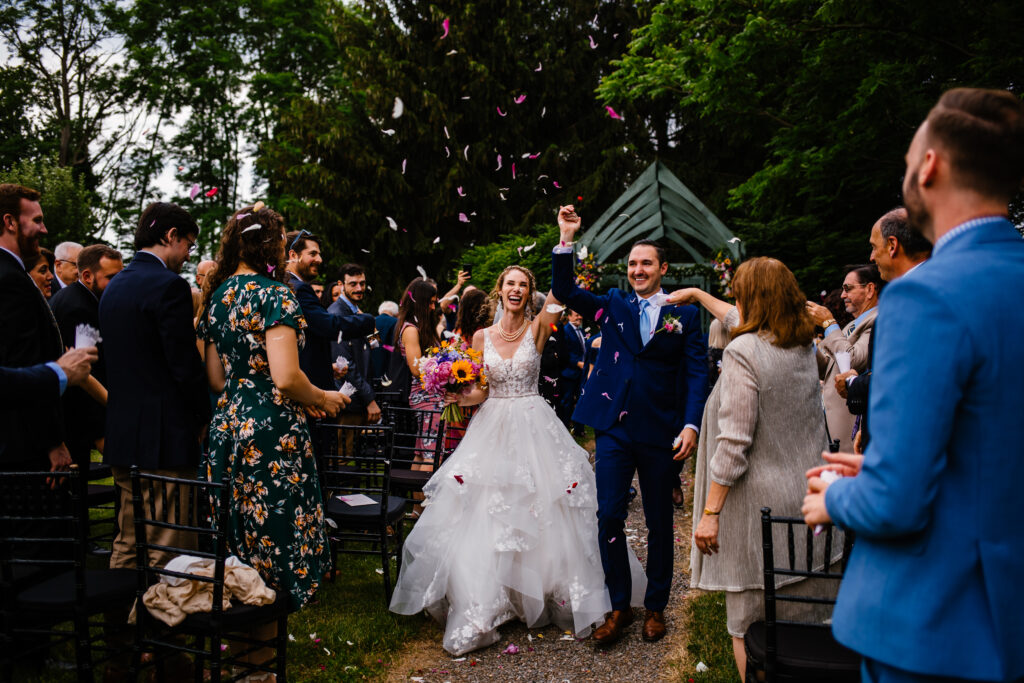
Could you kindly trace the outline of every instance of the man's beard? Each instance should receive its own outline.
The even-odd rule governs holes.
[[[38,256],[39,252],[39,243],[38,234],[30,236],[24,234],[19,228],[17,232],[17,242],[22,261],[27,261]]]
[[[918,174],[916,170],[909,177],[907,186],[903,193],[904,204],[908,214],[908,221],[911,228],[931,243],[932,223],[932,217],[922,199],[917,183]]]
[[[295,270],[300,279],[307,283],[311,282],[318,276],[318,269],[313,263],[304,263],[300,260],[295,262]]]

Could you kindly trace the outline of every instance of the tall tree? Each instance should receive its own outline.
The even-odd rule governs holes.
[[[868,229],[884,211],[899,203],[903,156],[913,132],[942,91],[959,84],[1023,90],[1024,57],[1015,47],[1024,18],[1024,4],[1006,0],[977,5],[927,0],[797,0],[790,2],[735,0],[663,0],[635,36],[628,53],[599,91],[608,103],[672,100],[678,151],[689,159],[682,180],[707,185],[704,194],[748,242],[748,252],[776,255],[793,267],[809,292],[837,285],[842,264],[866,261]]]
[[[613,119],[593,95],[612,58],[621,54],[638,17],[633,3],[514,0],[497,8],[494,4],[368,0],[335,15],[335,32],[342,54],[330,91],[294,102],[259,161],[270,179],[271,194],[286,208],[294,224],[325,234],[335,247],[334,262],[355,259],[369,263],[377,279],[394,288],[415,275],[417,264],[436,277],[465,246],[550,220],[559,202],[587,205],[593,217],[618,195],[651,154],[646,121],[629,105]]]

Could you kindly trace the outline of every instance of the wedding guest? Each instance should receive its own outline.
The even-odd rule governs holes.
[[[300,364],[304,373],[315,386],[332,392],[335,388],[334,360],[331,356],[331,343],[341,335],[345,338],[364,337],[373,333],[373,317],[368,315],[339,316],[330,314],[322,304],[312,288],[312,281],[319,276],[320,267],[323,263],[320,238],[305,230],[288,232],[286,240],[287,248],[287,272],[284,280],[294,291],[307,324],[305,345],[300,350]]]
[[[807,300],[806,306],[814,322],[825,330],[824,340],[817,345],[817,358],[820,377],[823,381],[822,391],[829,437],[840,444],[840,450],[852,450],[855,419],[847,408],[845,399],[836,392],[834,379],[841,372],[835,355],[839,352],[848,352],[851,367],[859,372],[864,371],[868,364],[870,339],[877,313],[878,298],[884,285],[877,268],[874,264],[852,267],[845,277],[842,287],[842,296],[846,310],[854,319],[842,329],[827,308]]]
[[[764,615],[760,509],[766,506],[776,515],[795,515],[804,494],[800,474],[817,463],[826,440],[813,342],[814,323],[805,307],[806,299],[790,270],[778,260],[759,256],[738,266],[731,286],[736,298],[735,307],[698,289],[684,289],[670,294],[670,302],[699,302],[724,325],[733,338],[723,352],[721,377],[710,397],[703,417],[697,454],[693,520],[697,521],[691,553],[691,585],[706,591],[726,591],[727,630],[732,637],[733,652],[741,681],[745,679],[746,661],[743,638],[749,626]],[[777,582],[783,592],[806,590],[789,578]]]
[[[104,244],[86,246],[79,252],[78,261],[79,279],[55,294],[50,303],[62,337],[69,344],[75,343],[77,326],[86,325],[99,330],[99,302],[108,284],[124,267],[120,252]],[[64,406],[66,441],[73,460],[81,468],[88,468],[93,447],[103,452],[107,394],[106,359],[102,340],[99,345],[99,360],[94,364],[92,374],[96,382],[87,387],[70,389],[63,398]]]
[[[581,426],[571,420],[582,384],[582,372],[585,364],[586,346],[586,337],[582,329],[582,314],[567,308],[565,322],[559,339],[564,349],[562,365],[557,384],[558,390],[558,403],[556,411],[563,423],[573,434],[581,433]]]
[[[315,459],[304,407],[320,416],[333,415],[349,401],[340,393],[316,387],[301,370],[298,349],[306,323],[295,295],[284,282],[285,235],[283,217],[271,208],[247,206],[234,213],[224,229],[215,272],[211,277],[205,314],[197,332],[206,345],[206,371],[211,389],[219,395],[213,418],[207,464],[208,477],[217,482],[228,471],[236,500],[245,502],[231,509],[229,551],[259,572],[268,585],[287,594],[291,608],[296,610],[311,600],[331,562]],[[250,661],[262,664],[269,655],[264,650],[253,654]],[[277,632],[274,625],[257,633],[265,639]]]
[[[57,245],[54,250],[54,261],[52,265],[56,277],[53,291],[57,291],[74,283],[79,278],[78,265],[78,257],[83,245],[74,242],[66,241]]]
[[[876,683],[987,681],[1017,681],[1024,677],[1024,650],[1020,646],[1020,615],[1024,613],[1024,528],[1020,521],[1024,431],[1019,391],[1024,381],[1019,340],[1024,337],[1024,315],[1006,300],[1024,282],[1024,241],[1009,218],[1009,202],[1018,195],[1024,175],[1024,107],[1018,95],[1007,91],[960,88],[945,92],[917,130],[907,152],[902,194],[911,226],[934,245],[930,260],[890,284],[881,303],[869,412],[874,437],[862,457],[838,453],[839,459],[861,463],[829,485],[812,474],[802,512],[809,526],[831,521],[858,536],[845,572],[831,625],[837,641],[863,655],[862,679]]]
[[[398,303],[389,300],[379,304],[378,313],[375,320],[376,328],[382,343],[371,351],[372,367],[372,379],[381,378],[386,372],[390,355],[393,345],[394,330],[399,310]]]
[[[212,260],[204,260],[197,263],[195,280],[198,289],[203,290],[205,282],[216,266],[216,262]]]
[[[143,471],[176,478],[196,478],[202,434],[210,419],[210,404],[193,325],[190,286],[179,274],[195,247],[200,228],[186,210],[172,203],[154,202],[144,209],[134,234],[135,255],[130,264],[110,280],[99,301],[99,322],[104,348],[108,394],[104,461],[111,466],[115,483],[120,493],[119,531],[113,546],[110,568],[134,568],[136,561],[135,537],[132,513],[130,469],[134,464]],[[149,542],[174,547],[189,547],[195,540],[185,531],[151,528]],[[165,552],[153,552],[149,559],[152,564],[164,564],[169,558]],[[161,515],[162,501],[154,501],[154,510]]]
[[[59,331],[43,295],[25,268],[25,259],[35,259],[39,251],[39,237],[47,233],[37,191],[17,184],[0,184],[0,324],[0,366],[10,369],[26,368],[57,360],[64,351]],[[9,470],[63,470],[72,464],[70,455],[63,443],[63,417],[59,401],[52,401],[43,406],[19,404],[0,412],[0,462]]]
[[[381,420],[381,412],[371,382],[371,344],[368,337],[364,336],[343,337],[340,342],[332,342],[332,357],[343,357],[348,363],[348,371],[344,380],[336,379],[336,385],[340,388],[342,380],[349,383],[356,388],[351,397],[352,401],[343,411],[337,420],[341,424],[374,424]],[[366,288],[366,274],[362,266],[352,263],[347,263],[340,270],[342,281],[342,294],[328,308],[328,312],[337,316],[353,316],[362,314],[360,307],[364,299]],[[379,346],[379,338],[373,341]]]
[[[419,380],[418,362],[425,350],[440,343],[437,331],[438,303],[436,286],[423,278],[415,278],[406,288],[401,298],[399,313],[395,329],[395,347],[405,363],[408,374],[403,374],[397,383],[402,391],[408,391],[409,407],[416,410],[442,410],[444,399],[427,394]],[[417,445],[416,462],[433,463],[432,450],[434,442],[428,439],[420,439]],[[413,469],[430,470],[430,465],[413,465]]]
[[[36,254],[25,259],[25,267],[32,280],[43,295],[47,300],[51,299],[56,289],[56,279],[52,272],[54,256],[50,250],[41,247]]]

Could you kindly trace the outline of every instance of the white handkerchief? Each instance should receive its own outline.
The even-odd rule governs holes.
[[[846,351],[839,351],[835,353],[836,363],[841,373],[845,373],[851,369],[851,362],[850,353]]]
[[[82,348],[96,346],[102,339],[98,330],[90,325],[86,324],[80,324],[76,327],[75,344],[75,348]]]
[[[338,356],[335,362],[335,366],[339,372],[343,372],[349,365],[349,361],[342,356]]]
[[[338,499],[350,506],[362,506],[375,504],[375,501],[371,498],[363,494],[353,494],[349,495],[342,495],[336,496]]]

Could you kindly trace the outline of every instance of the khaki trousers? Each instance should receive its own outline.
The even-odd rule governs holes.
[[[114,541],[110,563],[110,569],[135,568],[137,555],[130,474],[130,468],[112,467],[112,474],[120,496],[120,508],[118,516],[119,532]],[[180,487],[176,485],[166,485],[167,496],[156,496],[156,500],[151,501],[149,488],[143,485],[143,502],[145,510],[155,510],[155,519],[164,521],[166,513],[170,515],[169,522],[187,524],[187,517],[183,515],[188,503],[189,487]],[[190,550],[196,549],[196,539],[192,533],[150,526],[146,529],[149,543]],[[187,467],[143,471],[148,474],[185,479],[196,479],[197,467]],[[164,566],[172,557],[173,553],[152,550],[149,557],[150,566]],[[173,502],[171,511],[165,510],[168,501]],[[183,513],[178,519],[178,511]]]

